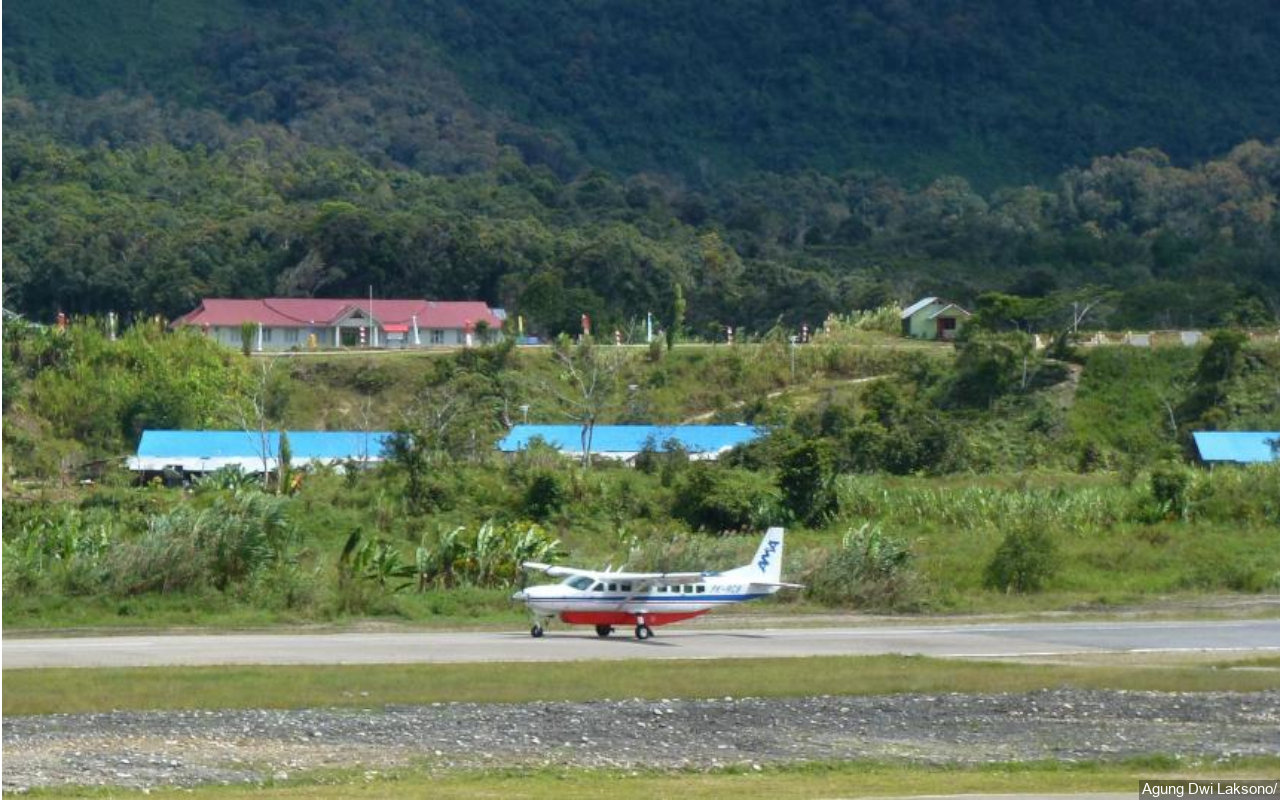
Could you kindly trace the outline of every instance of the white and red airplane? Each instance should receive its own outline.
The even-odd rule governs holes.
[[[773,527],[768,529],[751,563],[725,572],[685,572],[653,573],[596,571],[531,562],[521,564],[525,570],[565,579],[560,583],[528,587],[512,595],[512,599],[524,602],[534,617],[531,635],[536,638],[543,636],[545,622],[556,617],[567,624],[594,625],[598,636],[605,637],[613,633],[615,625],[634,626],[635,637],[641,640],[653,637],[652,627],[674,623],[704,614],[712,609],[773,594],[782,588],[803,588],[798,584],[781,582],[784,528]]]

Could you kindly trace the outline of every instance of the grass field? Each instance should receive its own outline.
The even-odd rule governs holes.
[[[1280,758],[1258,758],[1230,761],[1194,761],[1159,756],[1111,763],[1012,762],[970,767],[935,767],[873,762],[818,763],[784,767],[736,768],[706,772],[670,771],[646,772],[548,768],[437,773],[425,768],[378,772],[355,770],[312,774],[262,785],[148,791],[148,796],[222,800],[241,798],[287,798],[291,800],[326,800],[351,797],[514,798],[552,798],[556,800],[672,797],[697,799],[728,797],[771,800],[781,797],[870,797],[967,794],[1114,792],[1136,795],[1141,781],[1156,778],[1275,778],[1280,775]],[[76,789],[31,791],[30,797],[138,797],[137,791]]]
[[[370,708],[390,704],[420,704],[436,702],[514,702],[640,698],[768,697],[959,692],[1015,692],[1057,687],[1174,691],[1253,691],[1280,689],[1280,673],[1253,659],[1237,670],[1231,662],[1150,667],[1094,665],[1036,665],[948,660],[901,656],[879,656],[651,662],[576,662],[557,664],[441,664],[358,666],[155,668],[5,670],[3,713],[7,715],[89,712],[112,710],[343,707]]]

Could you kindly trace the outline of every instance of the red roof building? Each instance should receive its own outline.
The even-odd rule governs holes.
[[[243,323],[253,323],[251,348],[258,351],[347,347],[384,347],[469,346],[497,334],[501,328],[504,314],[479,301],[439,301],[392,299],[322,299],[300,298],[228,299],[205,298],[197,308],[174,321],[172,327],[196,327],[206,335],[230,346],[240,347]]]

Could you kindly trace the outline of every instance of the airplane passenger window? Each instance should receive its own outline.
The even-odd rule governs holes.
[[[630,583],[624,583],[619,585],[622,592],[631,592],[632,588]]]
[[[703,585],[698,585],[696,588],[696,592],[699,593],[705,593],[706,587]]]
[[[618,584],[614,583],[610,583],[609,585],[608,583],[608,590],[611,591],[617,591],[618,589]]]
[[[684,585],[683,592],[687,594],[689,593],[693,593],[694,590],[692,585]]]

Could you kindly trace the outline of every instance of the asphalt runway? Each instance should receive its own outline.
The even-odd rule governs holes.
[[[547,662],[601,659],[705,659],[839,655],[914,654],[941,657],[1008,658],[1096,653],[1221,652],[1239,653],[1280,651],[1280,620],[1170,622],[1084,622],[745,629],[658,628],[650,641],[638,642],[624,629],[607,639],[598,639],[590,628],[553,626],[544,638],[533,640],[526,631],[389,633],[160,635],[58,638],[3,638],[3,668],[241,665],[503,662]]]

